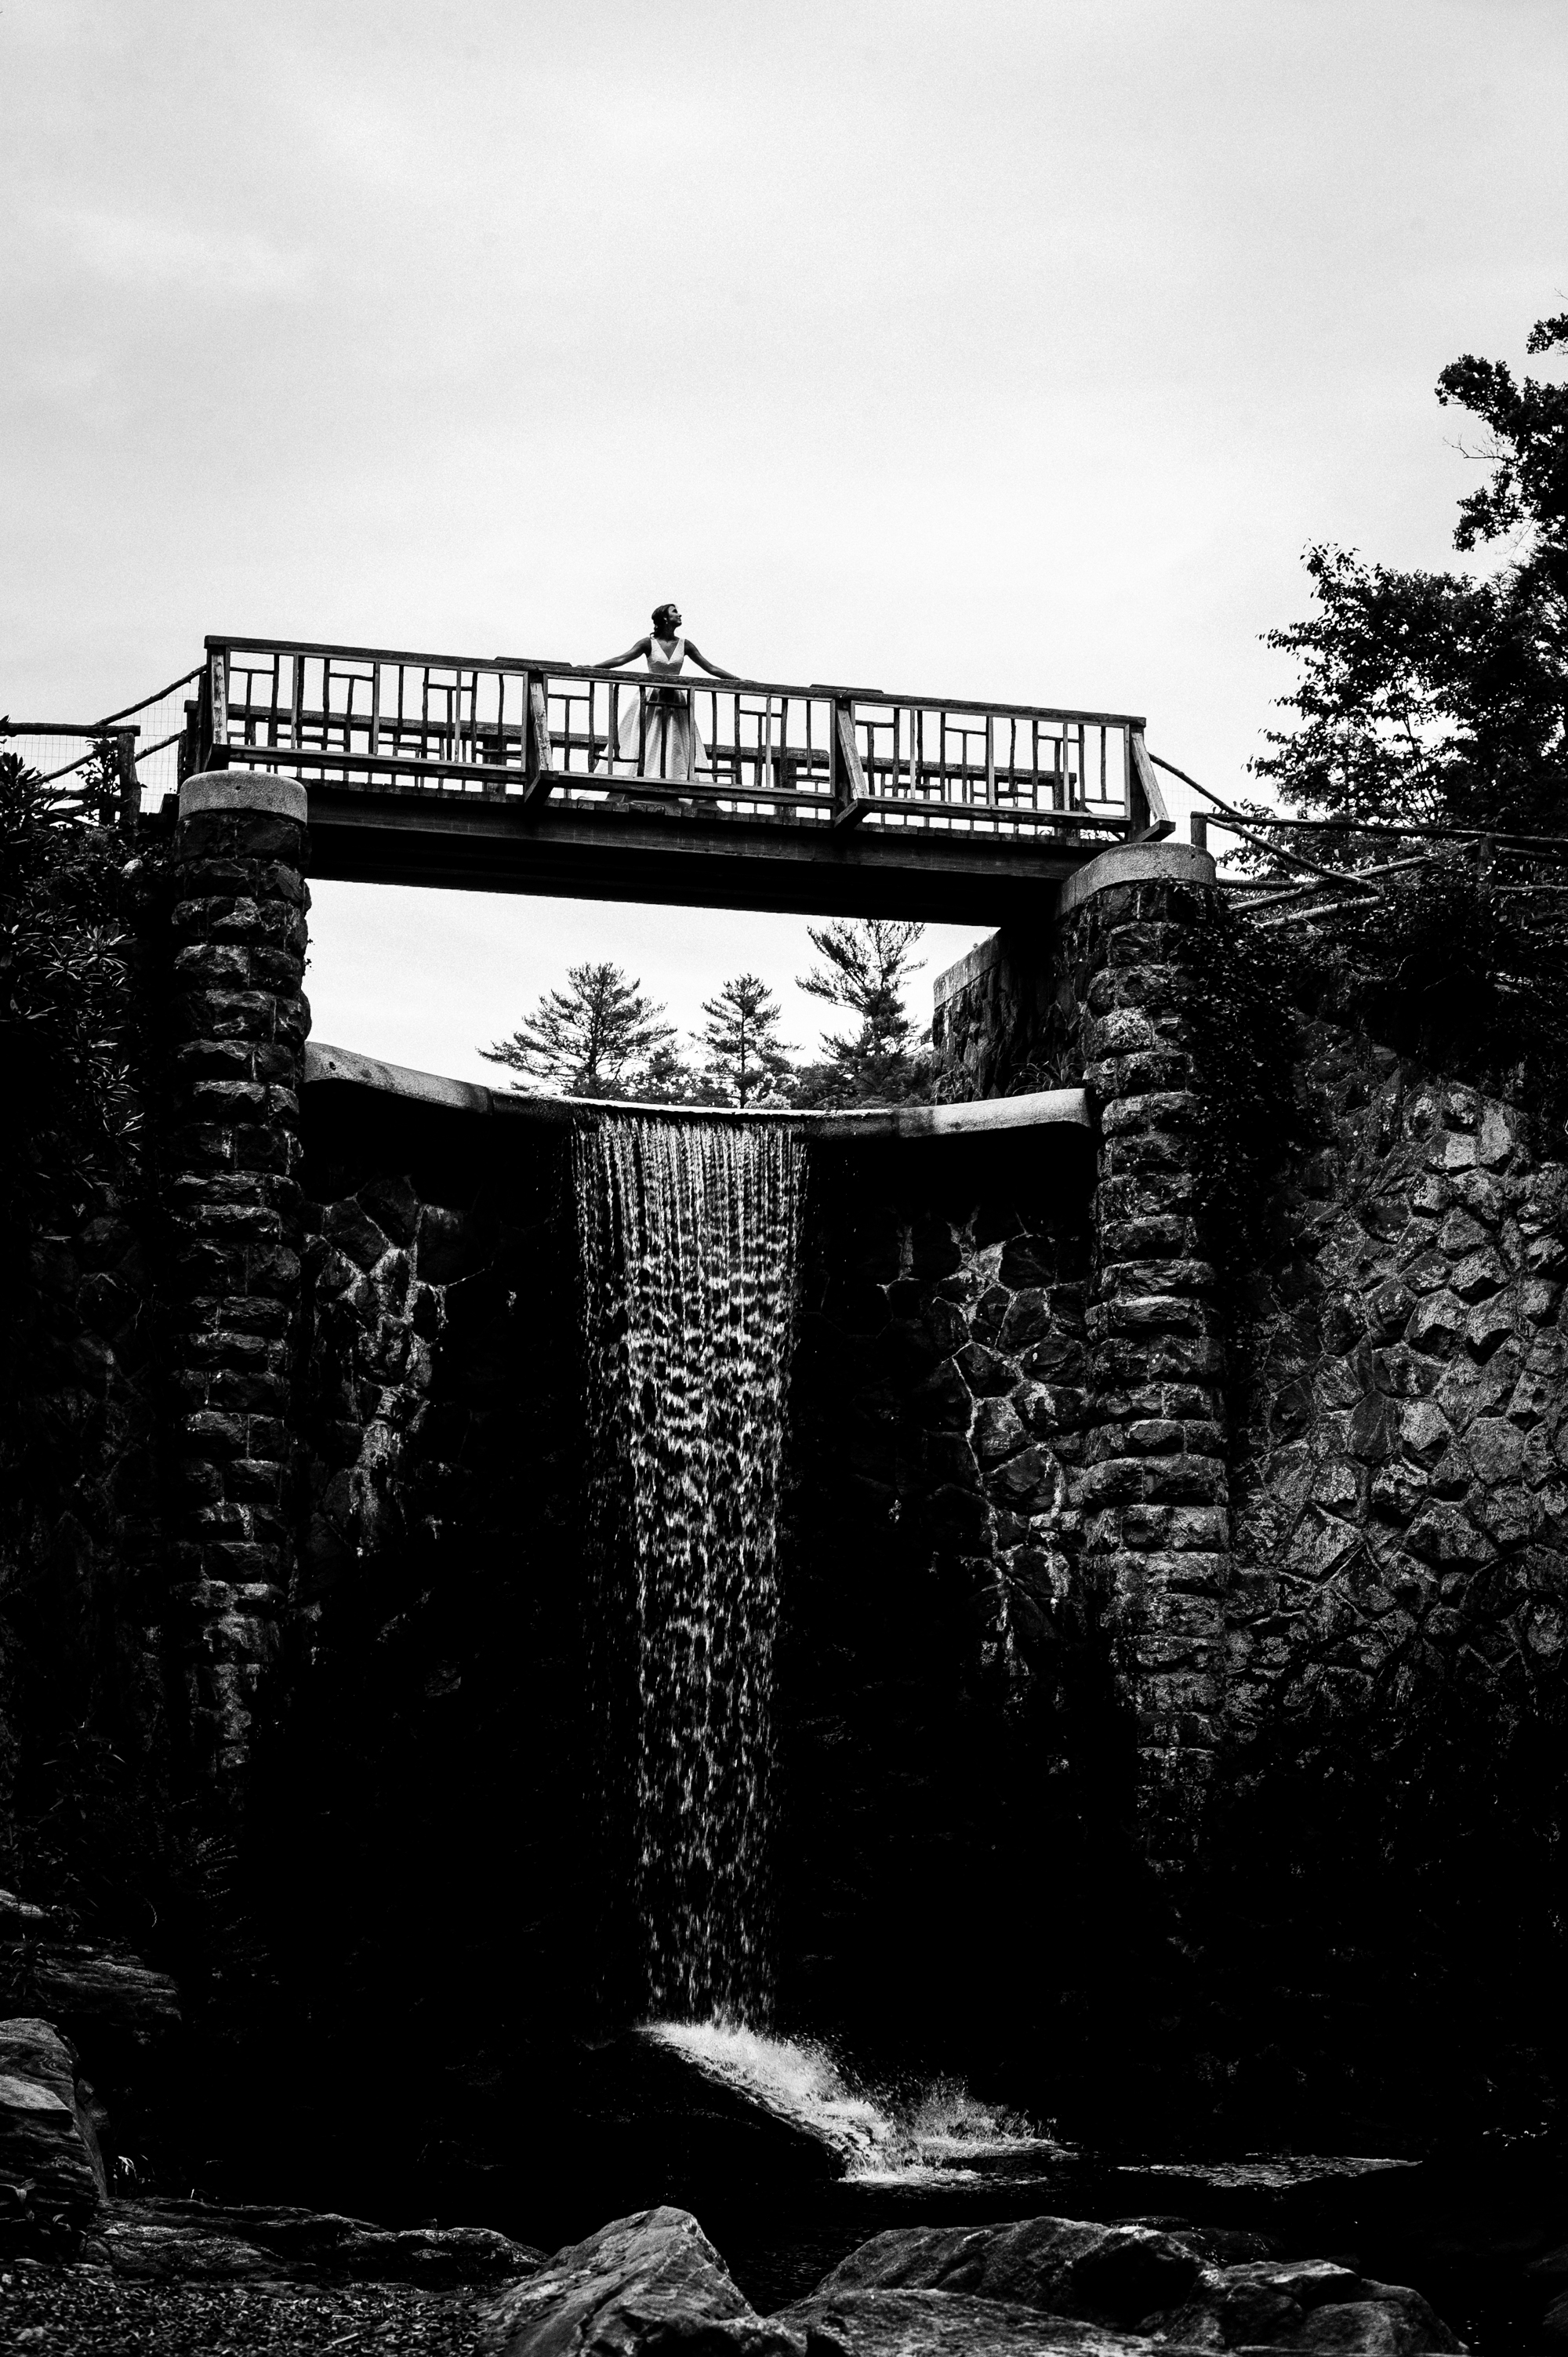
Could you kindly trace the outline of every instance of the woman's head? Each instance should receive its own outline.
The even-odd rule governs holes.
[[[654,608],[651,617],[656,632],[662,636],[671,635],[682,620],[679,608],[671,600]]]

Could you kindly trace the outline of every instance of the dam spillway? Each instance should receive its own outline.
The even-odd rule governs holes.
[[[574,1172],[583,1261],[583,1332],[589,1425],[589,1652],[600,1711],[606,1813],[629,1822],[630,1898],[645,2005],[656,2016],[766,2020],[769,2005],[768,1856],[773,1777],[772,1673],[779,1606],[777,1531],[804,1162],[802,1141],[783,1125],[610,1116],[574,1137]]]

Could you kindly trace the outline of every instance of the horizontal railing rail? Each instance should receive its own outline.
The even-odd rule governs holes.
[[[209,638],[200,691],[189,712],[181,771],[235,763],[266,767],[323,782],[395,792],[470,792],[538,811],[544,803],[672,806],[722,819],[846,827],[1116,840],[1170,831],[1137,716],[915,694],[823,683],[800,684],[689,673],[674,681],[642,673],[522,657],[472,658],[217,634]]]

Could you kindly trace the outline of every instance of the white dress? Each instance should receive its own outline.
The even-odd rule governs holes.
[[[641,778],[650,780],[685,781],[691,780],[699,767],[706,766],[706,751],[695,716],[692,690],[675,685],[687,655],[684,637],[675,639],[671,653],[666,654],[657,636],[650,639],[647,662],[655,680],[664,683],[639,698],[625,689],[618,692],[616,752],[618,762],[628,762]]]

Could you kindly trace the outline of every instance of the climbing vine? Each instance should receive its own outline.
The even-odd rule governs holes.
[[[1494,885],[1466,847],[1434,852],[1418,877],[1386,881],[1379,896],[1340,909],[1294,952],[1292,986],[1301,1005],[1337,1023],[1354,1025],[1423,1067],[1523,1103],[1554,1135],[1550,1150],[1559,1154],[1568,1103],[1568,1014],[1563,1004],[1562,980],[1568,942],[1558,870]]]
[[[1259,1306],[1260,1275],[1283,1236],[1282,1179],[1289,1163],[1308,1143],[1308,1124],[1296,1087],[1301,1024],[1295,961],[1228,904],[1206,894],[1188,942],[1188,1012],[1196,1082],[1195,1145],[1208,1229],[1208,1244],[1230,1332],[1233,1383],[1244,1381]]]

